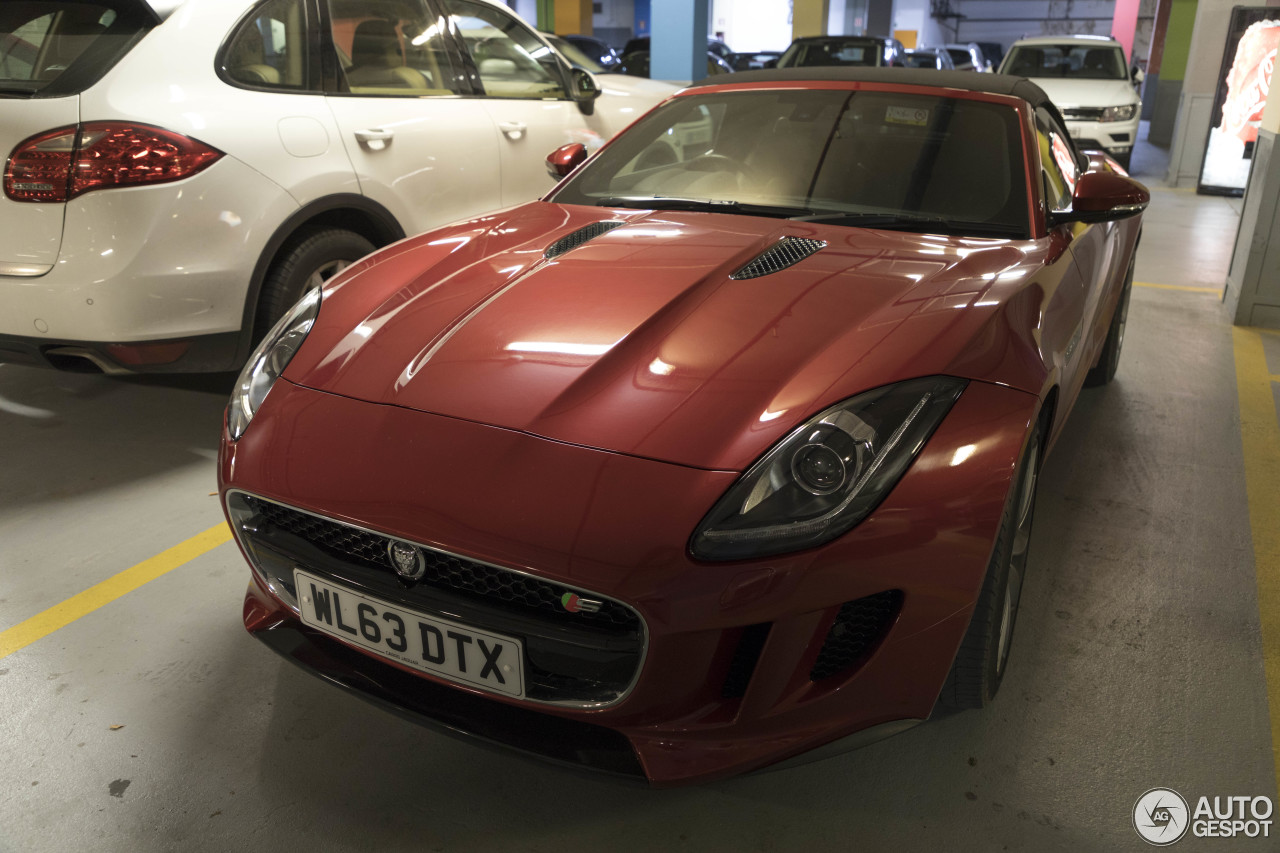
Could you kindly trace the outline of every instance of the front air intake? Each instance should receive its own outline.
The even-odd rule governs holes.
[[[825,247],[827,242],[797,237],[785,237],[729,276],[733,280],[745,280],[773,274],[796,264]]]
[[[546,249],[544,257],[548,259],[552,259],[573,249],[626,223],[622,221],[599,221],[583,227],[559,239]]]
[[[901,610],[903,594],[900,590],[891,590],[848,602],[842,605],[825,639],[821,650],[811,670],[810,680],[817,681],[849,671],[867,659],[887,633]]]

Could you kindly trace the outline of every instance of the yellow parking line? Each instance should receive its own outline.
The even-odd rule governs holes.
[[[1223,288],[1204,287],[1198,286],[1174,285],[1134,281],[1134,286],[1159,289],[1201,293],[1210,294],[1221,296]]]
[[[1270,708],[1273,751],[1276,766],[1280,768],[1280,525],[1276,524],[1275,509],[1280,506],[1280,431],[1266,358],[1259,330],[1233,327],[1233,336],[1247,495],[1258,588],[1264,669]]]
[[[36,641],[201,555],[230,540],[232,535],[229,527],[225,523],[221,523],[157,555],[115,575],[76,595],[0,633],[0,659]]]

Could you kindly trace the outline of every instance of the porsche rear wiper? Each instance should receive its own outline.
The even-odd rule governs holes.
[[[890,229],[908,229],[922,227],[932,227],[942,232],[981,236],[1023,236],[1025,229],[1018,226],[1000,223],[987,223],[950,219],[945,217],[902,213],[844,212],[826,212],[817,214],[791,217],[797,221],[845,224],[860,227]]]
[[[728,200],[657,196],[618,196],[605,198],[596,202],[596,206],[624,208],[716,212],[783,218],[802,218],[814,214],[812,210],[806,208],[755,204]]]

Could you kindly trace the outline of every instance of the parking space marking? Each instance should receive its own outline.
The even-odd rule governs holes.
[[[80,593],[0,633],[0,660],[140,587],[187,563],[230,540],[232,536],[230,528],[223,522],[99,583]]]
[[[1134,281],[1134,286],[1148,288],[1170,290],[1210,294],[1221,297],[1224,288],[1164,284]]]
[[[1260,330],[1233,326],[1232,331],[1239,403],[1247,496],[1258,586],[1262,647],[1271,722],[1273,757],[1280,770],[1280,524],[1276,523],[1275,509],[1280,506],[1280,427],[1271,383],[1275,380],[1268,367]]]

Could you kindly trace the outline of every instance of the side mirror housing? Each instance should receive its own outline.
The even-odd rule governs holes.
[[[1050,226],[1071,222],[1097,223],[1120,220],[1141,213],[1149,205],[1150,195],[1146,187],[1130,178],[1110,171],[1092,170],[1080,175],[1073,194],[1071,210],[1050,213]]]
[[[553,151],[546,159],[548,173],[556,182],[567,176],[588,158],[587,148],[581,143],[569,143]]]
[[[595,105],[595,99],[601,95],[602,91],[598,83],[592,75],[584,69],[576,67],[572,67],[569,74],[570,82],[570,96],[578,105],[582,113],[589,116],[594,113]]]

